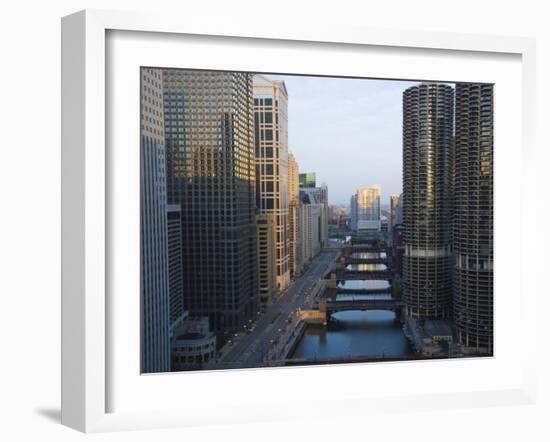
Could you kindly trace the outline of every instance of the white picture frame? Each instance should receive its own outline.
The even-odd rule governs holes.
[[[254,26],[254,22],[214,22],[199,18],[183,21],[176,17],[110,11],[86,10],[63,18],[62,25],[62,424],[86,432],[208,424],[211,420],[234,422],[231,413],[220,409],[208,415],[198,405],[194,414],[173,407],[120,411],[109,410],[109,393],[113,387],[109,375],[114,360],[107,330],[112,319],[108,294],[109,279],[107,256],[111,230],[107,228],[112,206],[109,194],[107,146],[109,139],[105,121],[112,116],[108,113],[107,36],[109,32],[145,32],[170,35],[216,36],[290,43],[338,44],[342,47],[375,47],[381,51],[399,48],[405,50],[424,49],[433,53],[466,52],[482,58],[484,54],[508,54],[521,58],[521,149],[517,147],[523,162],[521,196],[526,207],[535,207],[535,194],[526,190],[535,187],[533,174],[529,174],[534,149],[535,65],[535,40],[524,38],[407,31],[394,32],[341,26],[319,29],[309,26],[281,25],[276,28]],[[521,372],[498,388],[464,390],[460,393],[430,391],[425,394],[403,393],[390,387],[387,394],[370,396],[359,391],[354,397],[333,391],[328,400],[338,400],[343,413],[353,407],[355,413],[368,413],[374,409],[386,411],[497,405],[503,403],[534,403],[536,387],[535,377],[536,355],[534,337],[536,325],[525,317],[536,310],[536,292],[533,279],[522,277],[520,283],[525,345],[520,357]],[[242,414],[245,421],[335,413],[320,406],[304,411],[301,404],[285,407],[257,407],[240,398],[236,408],[250,411]],[[276,375],[280,377],[281,370],[256,370],[245,380],[242,372],[219,373],[203,380],[218,386],[225,378],[254,385]],[[521,273],[527,272],[525,256],[534,256],[532,235],[527,226],[527,214],[520,213],[521,253]],[[465,361],[453,361],[453,367],[445,361],[432,361],[442,370],[461,370]],[[345,370],[346,376],[359,376],[362,365],[351,367],[330,367],[330,370]],[[284,380],[299,376],[300,370],[284,371]],[[166,387],[172,376],[157,376]],[[387,370],[406,370],[409,364]],[[197,375],[193,382],[202,382]],[[375,364],[379,367],[396,366]]]

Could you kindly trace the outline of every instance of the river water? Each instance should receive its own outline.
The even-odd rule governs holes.
[[[413,351],[402,330],[402,325],[397,321],[394,313],[387,311],[349,311],[332,314],[333,319],[327,327],[318,327],[312,326],[307,328],[291,357],[311,360],[320,359],[333,359],[359,357],[398,357],[412,355]],[[389,286],[388,280],[346,280],[339,284],[339,288],[354,289],[383,289]],[[391,299],[391,294],[346,294],[337,294],[336,300],[357,299]],[[366,265],[372,270],[385,270],[386,266],[382,264],[353,264],[347,267],[351,270],[357,269],[358,265],[362,270]],[[360,253],[353,256],[364,258],[374,258],[378,254],[370,253]]]

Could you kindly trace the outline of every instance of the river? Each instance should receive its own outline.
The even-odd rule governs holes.
[[[327,327],[308,326],[291,357],[310,360],[321,359],[334,359],[358,357],[398,357],[412,355],[413,351],[402,330],[402,325],[397,321],[394,313],[389,311],[349,311],[332,314],[333,319]],[[338,287],[348,289],[385,289],[390,285],[386,280],[347,280],[341,282]],[[391,299],[391,294],[347,294],[337,294],[336,300],[359,299]],[[350,270],[356,269],[385,270],[386,266],[382,264],[352,264],[348,266]],[[373,258],[379,255],[372,253],[360,253],[352,257]]]

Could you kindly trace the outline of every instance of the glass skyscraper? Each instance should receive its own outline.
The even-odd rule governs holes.
[[[254,135],[252,75],[246,73],[165,69],[163,73],[165,130],[166,134],[168,202],[181,207],[183,284],[185,308],[193,316],[209,316],[211,328],[222,338],[218,342],[223,343],[223,335],[238,329],[252,316],[257,304],[255,203],[254,196]]]
[[[356,214],[357,218],[357,230],[365,230],[380,231],[381,223],[381,212],[380,201],[381,187],[377,184],[367,188],[357,188],[357,197],[356,202],[357,206],[357,210]]]
[[[299,174],[299,184],[301,188],[315,188],[316,186],[316,173],[314,172],[310,172],[308,173],[303,173]]]
[[[277,274],[276,273],[277,288],[282,291],[290,284],[290,232],[288,176],[288,94],[284,82],[272,80],[263,75],[254,75],[255,154],[256,160],[256,204],[262,214],[272,214],[274,218]]]
[[[170,371],[169,310],[169,300],[167,234],[167,213],[165,157],[165,144],[163,116],[162,70],[143,68],[141,72],[140,179],[140,218],[141,233],[140,257],[141,275],[140,287],[141,307],[141,371],[145,373]]]

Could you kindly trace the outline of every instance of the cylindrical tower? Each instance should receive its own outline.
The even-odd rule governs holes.
[[[453,289],[454,321],[457,327],[459,340],[465,351],[481,354],[492,354],[493,348],[493,86],[489,84],[456,84],[456,108],[455,157],[453,247],[455,256],[454,267],[454,285]]]
[[[444,84],[425,83],[407,89],[403,94],[403,219],[404,229],[403,286],[408,315],[416,319],[445,319],[451,317],[451,301],[452,297],[451,276],[451,161],[453,130],[453,88]]]

